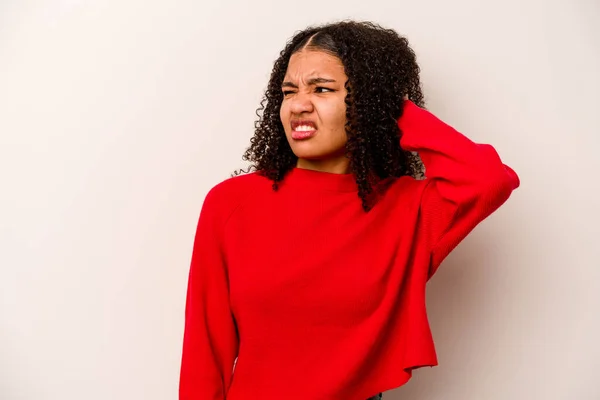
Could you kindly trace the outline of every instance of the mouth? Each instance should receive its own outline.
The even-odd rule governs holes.
[[[303,140],[312,137],[316,134],[317,130],[316,125],[313,121],[307,120],[295,120],[291,121],[292,133],[292,138],[296,140]]]

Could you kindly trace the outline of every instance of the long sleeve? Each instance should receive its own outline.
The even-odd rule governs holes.
[[[219,199],[214,188],[207,195],[201,211],[195,238],[188,282],[185,316],[185,325],[179,391],[179,400],[224,400],[231,382],[234,363],[238,348],[237,331],[230,307],[227,269],[221,243],[224,221],[223,203]]]
[[[503,164],[495,149],[491,145],[475,143],[427,111],[417,106],[410,101],[405,101],[403,113],[399,120],[398,124],[402,132],[400,142],[402,149],[419,153],[425,167],[426,187],[422,195],[419,228],[423,230],[422,234],[428,244],[431,255],[431,261],[428,272],[430,278],[444,259],[474,228],[478,224],[503,204],[520,184],[517,174],[509,167]]]

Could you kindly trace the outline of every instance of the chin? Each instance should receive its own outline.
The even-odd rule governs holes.
[[[335,158],[340,151],[343,153],[344,150],[337,149],[330,146],[325,146],[321,145],[317,142],[310,143],[310,140],[303,142],[293,142],[289,144],[291,148],[296,157],[300,159],[304,159],[312,161],[316,161],[325,160],[331,158]]]
[[[292,148],[292,150],[296,157],[300,159],[310,160],[313,161],[327,159],[329,155],[325,152],[315,150],[307,149],[296,149]]]

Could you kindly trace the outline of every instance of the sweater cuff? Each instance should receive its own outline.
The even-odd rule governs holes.
[[[409,100],[404,100],[403,107],[403,111],[401,116],[398,121],[398,126],[402,131],[409,130],[420,121],[426,118],[427,111],[421,108],[411,101]]]

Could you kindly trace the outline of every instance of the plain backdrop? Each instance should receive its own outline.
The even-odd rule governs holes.
[[[520,174],[522,185],[505,206],[483,223],[450,256],[428,286],[428,309],[441,366],[419,370],[408,384],[385,395],[385,400],[598,400],[600,359],[600,155],[600,4],[598,0],[411,1],[383,0],[285,1],[108,0],[0,0],[0,400],[176,400],[186,283],[197,216],[207,190],[245,164],[240,158],[253,133],[254,115],[277,55],[294,32],[312,24],[351,18],[378,22],[407,36],[418,54],[429,109],[475,141],[493,144],[506,162]]]

